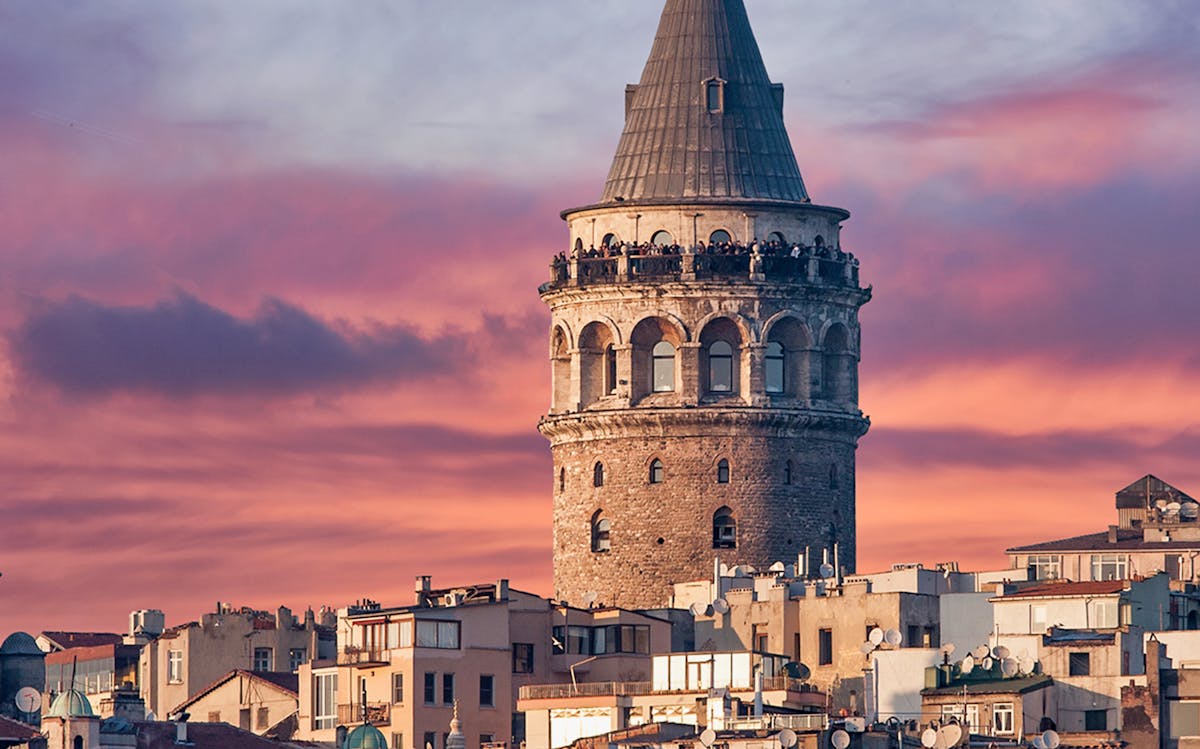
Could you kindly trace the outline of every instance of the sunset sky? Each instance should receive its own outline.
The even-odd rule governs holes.
[[[646,0],[358,0],[350,2],[3,0],[0,14],[0,639],[10,630],[124,630],[130,609],[162,608],[173,625],[226,601],[263,608],[337,606],[367,596],[391,605],[410,602],[414,574],[434,574],[436,586],[510,578],[515,587],[550,594],[551,475],[548,446],[534,428],[548,403],[547,314],[535,292],[567,234],[557,211],[598,199],[622,125],[624,84],[639,79],[662,5]],[[857,255],[875,298],[863,311],[862,407],[874,424],[858,449],[859,571],[956,559],[966,569],[1004,566],[1004,547],[1101,530],[1115,519],[1113,492],[1148,472],[1200,497],[1200,17],[1192,0],[1140,3],[1075,0],[992,3],[746,0],[770,74],[787,87],[786,124],[813,200],[851,210],[842,245]]]

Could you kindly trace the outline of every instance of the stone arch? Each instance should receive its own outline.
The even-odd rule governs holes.
[[[659,456],[654,456],[647,462],[647,479],[649,484],[661,484],[665,482],[666,476],[666,464]]]
[[[580,332],[578,348],[579,365],[580,407],[585,408],[615,391],[616,387],[615,373],[610,365],[616,341],[613,328],[601,321],[594,321],[587,324]]]
[[[611,520],[605,516],[603,509],[597,509],[591,517],[589,525],[591,544],[591,552],[596,553],[608,553],[611,549]]]
[[[715,473],[716,479],[716,483],[721,484],[729,484],[731,480],[732,465],[730,461],[727,457],[722,456],[717,460]]]
[[[822,341],[822,391],[825,399],[839,403],[851,405],[857,403],[858,396],[857,375],[857,360],[851,346],[851,332],[843,323],[834,323],[825,330]]]
[[[621,242],[619,235],[614,232],[606,232],[602,239],[602,248],[609,248],[618,246]]]
[[[763,339],[768,344],[764,360],[764,388],[769,395],[800,399],[809,399],[812,385],[811,361],[812,339],[807,326],[797,315],[786,312],[775,315],[766,324]]]
[[[722,226],[713,229],[710,233],[708,239],[708,244],[713,245],[725,243],[734,243],[737,241],[735,233],[729,229]]]
[[[571,372],[571,338],[569,329],[565,324],[559,323],[553,326],[551,334],[552,397],[553,409],[558,412],[570,410]]]
[[[700,329],[700,387],[702,395],[739,395],[741,391],[742,375],[742,363],[745,357],[747,339],[744,329],[731,316],[715,316]]]
[[[713,549],[734,549],[737,545],[737,522],[735,514],[731,508],[723,505],[716,510],[712,516]]]
[[[719,319],[727,319],[737,326],[742,339],[745,344],[755,343],[759,340],[755,323],[741,313],[733,312],[713,312],[700,319],[695,326],[695,330],[702,330],[713,321]]]
[[[680,363],[679,348],[686,340],[686,330],[667,315],[645,317],[637,323],[630,334],[632,357],[631,395],[635,400],[654,392],[668,392],[677,391],[680,378]],[[662,343],[669,344],[673,354],[673,358],[668,364]]]

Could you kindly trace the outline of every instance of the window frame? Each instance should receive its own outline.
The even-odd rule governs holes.
[[[601,508],[593,514],[590,525],[591,541],[591,551],[595,554],[601,554],[610,552],[612,543],[611,535],[612,531],[611,520],[605,516]]]
[[[662,393],[675,392],[676,388],[675,365],[676,365],[677,349],[670,341],[660,340],[651,348],[650,384],[652,393]]]
[[[665,465],[662,460],[658,458],[654,458],[650,463],[648,481],[651,484],[661,484],[665,482]]]
[[[596,461],[593,467],[593,487],[598,488],[604,486],[605,479],[604,472],[604,467],[602,461]]]
[[[535,656],[534,643],[521,643],[513,642],[512,647],[513,669],[512,673],[517,674],[533,674],[535,669],[534,656]],[[522,668],[517,668],[519,664]]]
[[[337,705],[337,672],[313,674],[313,697],[312,724],[314,730],[332,729],[338,724]],[[326,704],[322,704],[323,698]]]
[[[818,666],[832,665],[834,659],[833,636],[833,628],[818,628]]]
[[[273,671],[274,649],[270,647],[254,647],[252,659],[254,671]]]
[[[1015,703],[1007,702],[1009,703],[994,703],[992,707],[992,729],[995,735],[1010,735],[1014,733],[1015,715]],[[1000,718],[1006,715],[1005,719]]]
[[[770,395],[786,395],[787,377],[787,352],[783,344],[777,341],[768,341],[764,357],[764,384],[765,392]]]
[[[393,672],[391,682],[392,690],[392,704],[404,704],[404,672]]]
[[[496,708],[495,691],[496,682],[494,674],[480,674],[479,679],[479,706],[482,708]]]
[[[717,464],[717,484],[729,484],[731,475],[730,463],[728,459],[722,457]]]
[[[735,514],[731,508],[724,506],[715,510],[712,517],[713,543],[713,549],[737,549],[737,523]]]
[[[1090,651],[1072,651],[1068,653],[1068,676],[1091,676],[1091,668]]]
[[[173,684],[180,684],[184,682],[183,674],[184,654],[184,650],[168,650],[167,657],[167,682]]]
[[[736,391],[735,370],[734,366],[736,350],[734,346],[725,340],[717,340],[709,345],[706,352],[708,361],[708,374],[707,391],[711,394],[728,394]]]
[[[423,689],[424,705],[428,706],[432,706],[436,705],[437,689],[437,672],[424,672],[423,683]]]
[[[442,705],[449,706],[454,704],[456,693],[456,681],[454,672],[442,672],[441,689]]]

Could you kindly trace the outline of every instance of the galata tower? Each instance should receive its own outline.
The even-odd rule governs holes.
[[[552,404],[538,428],[551,443],[554,466],[554,583],[556,596],[575,605],[654,607],[669,603],[672,583],[711,578],[715,560],[765,569],[779,560],[815,570],[835,549],[842,569],[855,569],[855,451],[869,424],[858,406],[859,310],[872,294],[860,286],[858,262],[840,246],[840,229],[850,212],[811,202],[783,123],[783,88],[768,77],[742,0],[668,0],[641,81],[625,90],[625,126],[600,201],[562,212],[570,230],[570,249],[556,258],[540,296],[551,310]]]

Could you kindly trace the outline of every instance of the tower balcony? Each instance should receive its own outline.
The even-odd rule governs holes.
[[[578,251],[570,256],[562,252],[552,261],[550,281],[539,288],[541,294],[562,289],[617,284],[705,281],[728,282],[763,282],[854,289],[859,289],[859,261],[853,255],[833,248],[750,248],[738,246],[728,252],[715,252],[689,248],[632,247],[620,249],[611,248],[601,251]]]

